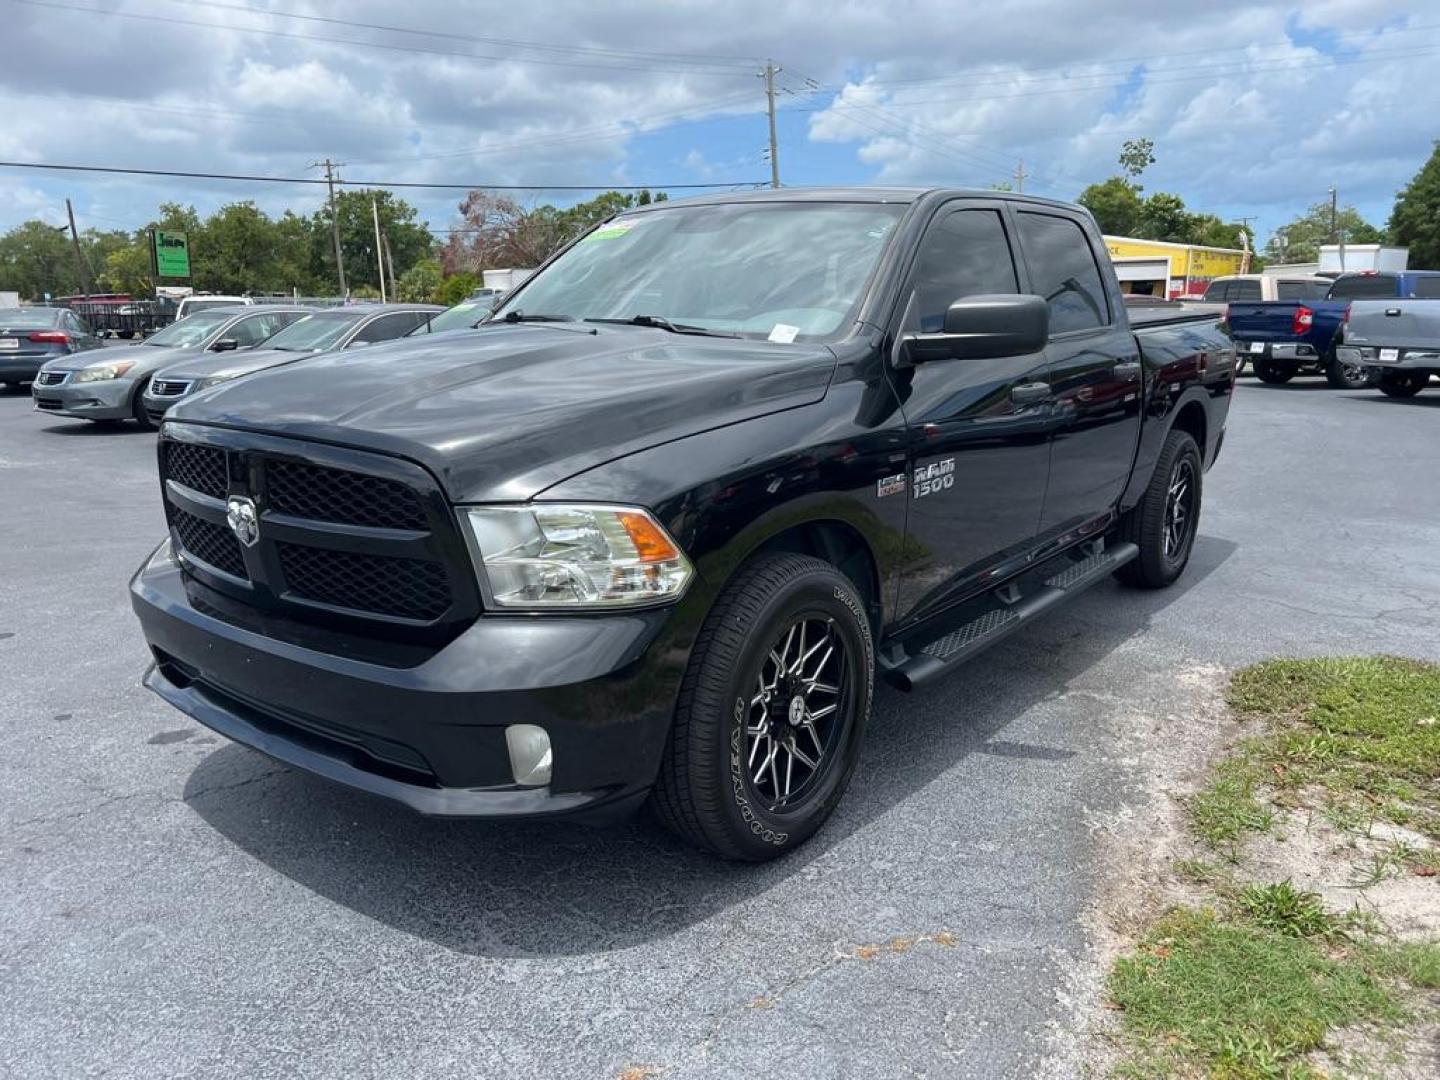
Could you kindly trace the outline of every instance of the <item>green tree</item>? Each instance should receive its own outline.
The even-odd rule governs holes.
[[[435,298],[437,302],[448,307],[459,303],[467,297],[479,286],[480,280],[473,274],[463,271],[445,278],[440,285]]]
[[[1440,268],[1440,141],[1437,141],[1429,158],[1409,184],[1398,193],[1389,223],[1391,242],[1408,247],[1411,265],[1424,268]]]
[[[222,206],[205,221],[203,232],[206,251],[202,269],[196,273],[196,287],[220,293],[241,294],[252,292],[276,291],[277,281],[274,223],[253,202],[245,201]]]
[[[379,288],[379,274],[375,248],[375,226],[372,214],[372,199],[377,207],[382,233],[388,238],[397,278],[417,262],[431,256],[435,244],[427,226],[418,220],[416,209],[387,191],[378,189],[341,190],[335,197],[347,283],[352,286],[363,284]],[[329,204],[312,216],[311,241],[312,265],[323,269],[331,290],[336,286]]]
[[[397,283],[401,300],[408,302],[432,302],[440,287],[442,280],[442,271],[439,261],[427,259],[416,263],[400,276]]]
[[[1157,193],[1143,200],[1139,221],[1139,236],[1148,239],[1182,243],[1194,243],[1196,234],[1196,216],[1187,211],[1184,202],[1179,196],[1167,193]]]
[[[1103,233],[1111,235],[1137,236],[1144,205],[1137,188],[1123,177],[1116,176],[1099,183],[1091,184],[1079,195],[1078,202],[1092,212]]]
[[[1288,224],[1279,228],[1268,242],[1265,253],[1267,260],[1285,263],[1303,263],[1319,261],[1319,246],[1337,242],[1337,232],[1348,244],[1367,244],[1384,242],[1384,233],[1364,220],[1354,206],[1344,206],[1337,211],[1334,228],[1332,228],[1330,201],[1326,200],[1312,205],[1304,214]]]
[[[138,298],[150,297],[154,286],[149,248],[146,239],[133,239],[124,247],[108,253],[99,275],[104,291],[128,294]]]
[[[1118,160],[1127,176],[1133,181],[1138,179],[1148,166],[1155,163],[1156,158],[1153,152],[1154,147],[1153,140],[1145,138],[1124,141]]]
[[[81,283],[75,264],[67,228],[52,226],[38,220],[29,220],[0,236],[0,289],[17,291],[26,299],[41,300],[47,292],[52,296],[68,295],[80,291]]]

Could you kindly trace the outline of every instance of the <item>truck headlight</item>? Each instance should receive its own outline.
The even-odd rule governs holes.
[[[133,367],[136,361],[131,360],[111,363],[105,363],[93,364],[77,371],[71,380],[76,383],[81,383],[112,380],[121,377]]]
[[[539,503],[525,506],[464,508],[461,512],[473,539],[477,566],[488,582],[493,604],[505,608],[617,608],[657,602],[680,597],[693,574],[692,565],[659,523],[643,508]]]

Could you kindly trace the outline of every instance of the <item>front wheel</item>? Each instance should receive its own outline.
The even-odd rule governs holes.
[[[1379,377],[1378,386],[1382,393],[1389,397],[1400,399],[1415,397],[1426,385],[1429,377],[1427,372],[1397,371],[1382,371]]]
[[[1296,373],[1294,367],[1290,365],[1282,365],[1272,359],[1256,357],[1253,361],[1254,372],[1261,381],[1268,384],[1283,384],[1289,382]]]
[[[761,557],[739,571],[717,601],[699,634],[686,674],[652,802],[661,822],[687,841],[728,859],[758,862],[775,858],[799,845],[821,827],[843,795],[855,766],[873,695],[874,648],[865,610],[853,583],[830,564],[808,556],[778,553]]]
[[[144,406],[143,397],[144,388],[148,380],[142,379],[134,394],[132,402],[132,417],[144,430],[154,430],[157,426],[150,418]]]
[[[1342,361],[1332,349],[1326,364],[1325,373],[1328,384],[1333,388],[1354,390],[1366,388],[1371,382],[1369,370],[1364,364],[1357,361]]]
[[[1174,429],[1168,435],[1142,500],[1121,520],[1120,539],[1137,544],[1139,555],[1117,571],[1116,576],[1124,583],[1143,588],[1161,588],[1169,586],[1180,576],[1188,563],[1197,531],[1202,498],[1203,463],[1198,445],[1188,432]]]

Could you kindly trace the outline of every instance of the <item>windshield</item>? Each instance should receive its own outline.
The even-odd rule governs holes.
[[[148,338],[145,344],[153,346],[178,347],[197,345],[204,341],[208,336],[231,319],[233,315],[227,312],[202,312],[186,316]]]
[[[368,313],[361,312],[324,312],[303,317],[277,333],[265,342],[265,348],[299,352],[328,349],[332,347]]]
[[[497,308],[496,320],[511,312],[533,316],[626,320],[655,315],[674,324],[779,341],[818,340],[840,335],[851,324],[865,284],[890,233],[907,207],[895,204],[794,202],[679,206],[620,217],[591,232]]]
[[[473,327],[491,312],[491,304],[487,302],[463,302],[445,310],[411,332],[414,337],[430,332],[438,332],[455,329]]]
[[[57,309],[33,309],[0,309],[0,328],[26,328],[57,325],[58,317]]]

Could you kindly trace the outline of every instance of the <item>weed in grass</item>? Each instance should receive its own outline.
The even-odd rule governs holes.
[[[1195,831],[1207,845],[1216,850],[1230,848],[1233,860],[1234,847],[1247,832],[1266,832],[1275,822],[1275,810],[1259,801],[1262,772],[1254,759],[1242,748],[1240,753],[1217,766],[1210,782],[1189,800],[1188,807]]]
[[[1238,894],[1237,904],[1254,923],[1264,929],[1295,937],[1320,937],[1336,935],[1340,928],[1339,921],[1325,911],[1322,899],[1318,894],[1310,891],[1297,889],[1289,880],[1280,883],[1248,886]]]
[[[1351,876],[1344,887],[1359,889],[1370,888],[1389,878],[1401,875],[1419,852],[1411,845],[1400,840],[1391,844],[1382,850],[1351,866]]]

